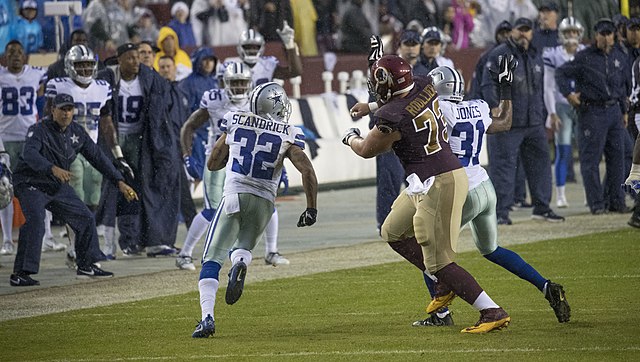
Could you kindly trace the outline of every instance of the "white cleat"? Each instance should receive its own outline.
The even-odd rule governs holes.
[[[58,243],[53,237],[48,238],[44,237],[43,240],[42,248],[42,252],[56,251],[62,251],[66,250],[66,245],[62,243]]]
[[[556,202],[557,207],[560,208],[565,208],[569,207],[569,205],[566,199],[567,198],[558,198]]]
[[[273,253],[269,253],[265,258],[265,264],[270,265],[276,266],[283,265],[289,265],[290,261],[281,255],[277,252]]]
[[[3,244],[2,248],[0,250],[0,255],[12,255],[14,252],[14,245],[13,241],[5,241]]]
[[[189,270],[193,271],[197,269],[196,268],[193,262],[192,257],[186,256],[178,256],[175,263],[176,267],[182,270]]]

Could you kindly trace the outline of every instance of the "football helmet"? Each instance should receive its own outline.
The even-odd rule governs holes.
[[[274,82],[267,82],[269,83],[264,83],[255,88],[251,94],[250,101],[250,111],[259,116],[274,121],[288,123],[292,107],[288,97],[285,91],[281,86]]]
[[[93,51],[85,45],[75,45],[69,49],[64,58],[65,70],[68,76],[72,79],[82,84],[87,85],[97,76],[97,58]]]
[[[562,20],[558,28],[558,36],[561,44],[566,44],[571,42],[577,44],[581,42],[583,38],[584,34],[584,28],[580,22],[575,18],[571,17],[567,17]],[[578,32],[578,34],[576,38],[566,36],[564,32],[568,30],[574,30]]]
[[[12,180],[12,174],[8,166],[4,163],[0,161],[0,209],[6,208],[12,201],[14,194]]]
[[[252,88],[252,73],[248,66],[239,62],[231,62],[225,69],[223,76],[225,91],[231,101],[236,102],[245,100],[248,98]]]
[[[369,92],[379,100],[383,102],[387,102],[394,96],[405,93],[411,90],[414,85],[411,67],[409,63],[397,55],[384,55],[371,66],[368,82]]]
[[[265,41],[262,35],[253,29],[249,29],[241,34],[240,41],[237,47],[238,54],[241,59],[246,63],[252,65],[256,64],[259,59],[263,54],[265,45]]]
[[[464,80],[458,71],[448,66],[440,66],[427,73],[432,79],[432,83],[436,90],[440,99],[458,102],[463,100],[464,96]]]

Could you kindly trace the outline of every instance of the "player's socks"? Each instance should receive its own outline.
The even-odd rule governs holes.
[[[215,300],[217,292],[219,285],[219,281],[215,279],[211,278],[200,279],[198,286],[200,295],[200,299],[202,320],[203,320],[208,316],[206,315],[211,315],[215,320],[214,314]]]
[[[196,244],[204,234],[208,227],[210,221],[203,215],[204,211],[195,216],[188,231],[183,244],[181,251],[179,255],[182,256],[187,256],[191,257]]]
[[[0,211],[0,222],[2,229],[3,241],[12,241],[13,220],[14,210],[12,201],[8,206]]]
[[[556,147],[557,157],[555,165],[556,181],[556,186],[563,186],[566,182],[568,165],[572,160],[572,154],[570,145],[557,145]]]
[[[481,310],[492,308],[499,308],[499,306],[486,294],[483,290],[472,305],[474,308],[480,311]]]
[[[53,235],[51,230],[52,214],[49,210],[45,210],[45,216],[44,225],[45,229],[44,238],[46,239],[53,238]]]
[[[433,298],[436,294],[435,283],[433,279],[432,280],[433,276],[427,273],[429,272],[426,271],[422,273],[423,275],[424,281],[429,291],[430,296]]]
[[[234,249],[230,254],[230,259],[232,263],[234,266],[237,262],[242,261],[248,266],[251,264],[252,259],[252,255],[250,251],[245,249]]]
[[[463,268],[454,263],[450,263],[434,274],[438,279],[438,280],[444,283],[458,296],[467,302],[468,304],[473,305],[483,290],[471,274],[470,274]]]
[[[265,255],[278,252],[277,242],[279,221],[277,209],[274,208],[274,211],[271,218],[266,227],[264,232],[265,238]]]
[[[419,269],[424,272],[426,269],[424,262],[422,247],[417,241],[414,236],[406,239],[390,242],[388,242],[389,246],[397,253],[405,259],[414,265]]]
[[[484,255],[484,257],[496,264],[501,266],[515,275],[529,282],[535,286],[541,291],[542,291],[547,280],[540,275],[533,267],[526,262],[516,253],[508,249],[498,247],[495,251],[490,254]]]

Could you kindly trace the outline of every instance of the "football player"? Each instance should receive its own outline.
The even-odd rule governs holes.
[[[255,247],[273,213],[274,203],[282,171],[283,160],[286,156],[302,174],[303,186],[306,195],[307,207],[298,220],[297,227],[311,226],[316,222],[317,179],[312,164],[304,152],[304,136],[302,130],[289,124],[291,104],[283,88],[275,83],[269,82],[255,88],[250,97],[250,113],[243,111],[228,112],[223,118],[220,127],[223,133],[216,142],[207,163],[209,170],[219,170],[225,167],[226,177],[223,197],[207,234],[198,286],[200,297],[202,319],[192,334],[192,338],[207,338],[215,333],[214,312],[215,300],[219,285],[219,272],[225,260],[229,257],[232,263],[225,298],[226,304],[234,304],[242,295],[247,269],[252,260],[251,250]]]
[[[572,142],[573,127],[577,120],[577,114],[559,90],[555,80],[555,70],[568,61],[573,60],[575,54],[586,47],[581,43],[584,32],[584,28],[576,18],[569,17],[562,20],[559,26],[558,35],[562,45],[546,48],[543,53],[544,67],[544,101],[548,115],[547,127],[554,131],[554,138],[556,146],[555,170],[556,190],[556,205],[560,208],[568,207],[565,192],[565,187],[568,168],[573,161]]]
[[[15,166],[23,148],[28,128],[35,123],[38,118],[38,113],[36,105],[36,98],[43,94],[46,80],[46,69],[31,66],[26,64],[26,54],[23,45],[17,40],[9,41],[4,49],[5,53],[6,66],[0,66],[0,140],[2,140],[10,162]],[[12,240],[12,228],[14,209],[10,202],[6,207],[0,210],[0,223],[2,227],[3,243],[0,249],[0,255],[11,255],[14,251],[14,244]],[[65,245],[57,243],[48,243],[51,239],[46,239],[43,245],[58,250]],[[45,221],[47,232],[51,236],[50,224]]]
[[[351,109],[352,113],[360,115],[373,109],[373,121],[376,126],[363,139],[356,127],[346,131],[342,141],[361,157],[368,158],[393,149],[403,163],[409,186],[398,196],[382,227],[381,235],[391,248],[421,270],[438,280],[435,296],[427,308],[428,313],[436,312],[450,303],[454,296],[458,295],[480,312],[480,318],[476,325],[463,329],[462,333],[484,333],[506,327],[510,322],[510,316],[485,293],[472,275],[454,262],[463,206],[468,190],[468,179],[448,141],[448,131],[440,109],[436,91],[428,76],[413,76],[409,63],[395,55],[386,55],[374,61],[370,68],[369,88],[378,101],[370,104],[358,104]],[[372,54],[375,53],[375,45],[380,43],[375,35],[372,39]]]
[[[285,47],[288,60],[288,67],[280,66],[278,59],[272,56],[264,56],[265,41],[262,35],[256,31],[252,29],[245,31],[241,34],[241,39],[237,47],[239,57],[227,58],[223,63],[221,68],[222,72],[226,71],[226,66],[231,62],[241,62],[251,70],[252,78],[252,86],[255,87],[267,82],[271,82],[274,78],[281,79],[287,79],[302,75],[302,65],[294,38],[294,31],[285,20],[282,29],[276,29]],[[279,254],[277,245],[278,231],[278,212],[274,209],[273,217],[266,229],[265,236],[265,263],[276,266],[289,264],[289,260]]]
[[[252,82],[250,69],[242,62],[232,62],[228,64],[223,77],[224,89],[215,88],[205,92],[201,99],[200,108],[192,113],[181,129],[181,146],[183,151],[185,166],[189,175],[195,179],[204,179],[204,208],[194,219],[189,229],[182,248],[176,259],[176,266],[180,269],[195,270],[192,258],[193,249],[198,241],[203,235],[212,219],[221,200],[225,177],[225,170],[211,171],[206,168],[202,170],[197,167],[191,156],[193,136],[197,129],[209,121],[209,137],[206,149],[207,157],[216,141],[221,135],[220,125],[225,114],[232,111],[249,111],[248,100]]]
[[[449,136],[449,143],[453,152],[458,158],[468,176],[469,190],[462,212],[462,226],[469,223],[476,246],[484,257],[532,284],[541,291],[552,307],[560,324],[570,320],[570,309],[562,286],[543,277],[516,253],[508,249],[498,246],[497,239],[496,198],[494,187],[485,169],[480,165],[479,160],[484,134],[502,132],[511,129],[511,96],[509,80],[503,77],[501,81],[502,87],[507,89],[502,91],[499,107],[500,115],[492,116],[488,105],[483,99],[464,101],[464,79],[456,70],[446,66],[440,66],[431,71],[429,75],[438,94],[439,108],[445,119]],[[427,319],[415,322],[414,325],[440,325],[451,318],[434,313]],[[513,61],[504,58],[500,73],[508,77]]]

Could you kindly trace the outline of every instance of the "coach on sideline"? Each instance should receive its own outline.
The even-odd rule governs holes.
[[[28,129],[26,141],[14,173],[14,192],[20,203],[27,222],[20,228],[18,249],[14,264],[14,272],[10,278],[10,286],[23,286],[40,285],[30,275],[38,273],[41,253],[41,247],[44,230],[45,209],[52,211],[71,227],[76,234],[75,245],[78,278],[112,277],[113,273],[102,270],[93,263],[98,261],[94,251],[99,249],[97,232],[93,214],[78,197],[69,183],[72,175],[69,169],[78,154],[82,154],[91,164],[107,178],[118,185],[120,191],[128,201],[138,198],[134,190],[123,181],[123,177],[115,168],[103,152],[91,139],[82,126],[72,121],[75,108],[73,97],[67,94],[59,94],[54,97],[52,114]]]

